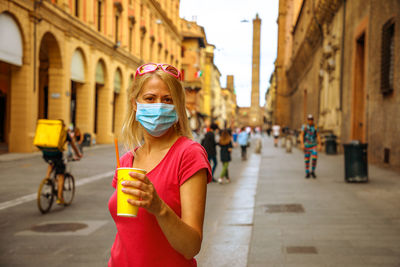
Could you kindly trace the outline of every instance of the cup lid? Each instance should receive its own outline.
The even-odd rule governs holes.
[[[136,170],[141,171],[147,173],[147,171],[143,169],[138,168],[126,167],[119,167],[121,168],[117,168],[117,170],[129,169],[130,170]]]

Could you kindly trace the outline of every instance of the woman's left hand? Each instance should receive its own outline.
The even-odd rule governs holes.
[[[138,173],[134,172],[130,172],[129,175],[133,178],[138,179],[134,181],[130,181],[126,180],[121,183],[123,185],[122,192],[129,194],[138,198],[138,200],[128,199],[128,202],[132,205],[145,208],[149,212],[156,216],[160,214],[162,210],[163,202],[158,195],[154,187],[154,186],[145,174]]]

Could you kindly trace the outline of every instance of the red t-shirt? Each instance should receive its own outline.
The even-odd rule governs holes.
[[[127,266],[144,266],[154,267],[159,266],[168,267],[197,266],[195,259],[187,260],[171,246],[159,226],[155,216],[149,213],[143,208],[139,208],[137,218],[121,217],[117,216],[117,191],[115,190],[110,199],[108,204],[110,213],[114,220],[117,228],[117,232],[115,240],[111,250],[111,257],[107,266],[114,266],[118,267]],[[181,218],[180,186],[201,169],[207,169],[207,182],[210,182],[212,177],[210,165],[208,161],[206,152],[201,145],[185,137],[180,137],[172,146],[165,156],[157,166],[146,175],[152,183],[161,199]],[[132,167],[134,157],[132,152],[128,152],[121,157],[120,162],[120,167]],[[116,188],[117,182],[116,172],[112,182],[112,187]]]

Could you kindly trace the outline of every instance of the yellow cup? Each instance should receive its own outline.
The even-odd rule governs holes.
[[[121,167],[117,169],[117,175],[118,179],[117,188],[117,214],[118,216],[129,217],[137,217],[138,207],[134,206],[127,202],[128,199],[137,199],[137,197],[127,194],[123,192],[122,191],[123,185],[122,187],[121,182],[126,180],[128,181],[132,181],[136,180],[129,175],[130,172],[136,172],[144,174],[148,173],[146,171],[142,169]]]

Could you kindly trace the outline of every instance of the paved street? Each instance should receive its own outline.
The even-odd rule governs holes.
[[[304,179],[302,153],[296,149],[293,154],[288,154],[281,148],[273,148],[270,139],[266,143],[267,149],[263,149],[258,182],[254,213],[254,221],[248,262],[248,266],[353,266],[400,266],[400,174],[369,165],[369,172],[370,183],[366,184],[349,184],[344,182],[344,160],[343,155],[326,155],[320,152],[317,169],[318,179]],[[281,204],[292,204],[301,205],[304,211],[293,212],[297,206],[282,208]]]
[[[272,139],[264,138],[262,154],[251,154],[248,161],[240,161],[238,147],[234,151],[230,171],[232,183],[223,185],[213,183],[209,185],[202,251],[197,257],[199,266],[400,266],[400,177],[398,173],[370,166],[370,184],[346,184],[343,178],[343,155],[327,156],[321,152],[317,170],[318,179],[305,180],[303,174],[303,161],[301,152],[295,149],[291,154],[285,153],[284,149],[272,147]],[[0,198],[0,266],[106,266],[110,248],[115,236],[115,228],[107,209],[107,201],[113,189],[110,185],[112,171],[115,165],[113,146],[97,146],[86,151],[84,160],[70,164],[78,185],[74,202],[70,207],[62,208],[54,205],[49,214],[42,215],[37,211],[35,193],[46,169],[46,165],[39,155],[24,157],[17,155],[0,156],[0,178],[2,182]],[[76,231],[51,232],[37,232],[38,227],[52,223],[63,223],[67,226],[84,226]],[[21,160],[6,160],[14,156]],[[220,172],[221,164],[217,168],[216,174]]]

